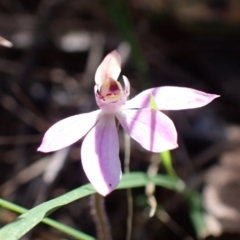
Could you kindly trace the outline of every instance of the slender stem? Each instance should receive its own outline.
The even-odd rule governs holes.
[[[97,193],[92,195],[91,196],[91,205],[93,218],[97,229],[97,239],[100,240],[110,240],[112,239],[110,231],[110,226],[105,209],[104,204],[104,198],[100,195]]]
[[[53,220],[48,218],[46,218],[42,220],[42,223],[44,223],[66,234],[79,240],[96,240],[95,238],[77,230],[68,226]],[[28,211],[28,209],[24,208],[0,198],[0,206],[4,208],[12,211],[18,213],[22,214]]]
[[[127,225],[127,229],[126,240],[130,240],[131,238],[132,232],[132,228],[133,210],[133,205],[132,190],[129,188],[127,188],[127,200],[128,208]],[[130,171],[130,159],[131,147],[130,136],[126,133],[124,133],[125,152],[124,165],[124,171],[125,173],[129,173]]]
[[[174,169],[172,164],[172,160],[170,151],[166,151],[159,153],[160,157],[160,158],[169,176],[176,177],[177,177],[177,175]]]
[[[148,198],[148,203],[150,207],[150,210],[149,217],[153,217],[156,211],[157,207],[157,201],[154,195],[155,191],[155,185],[153,182],[149,182],[146,186],[145,188],[145,192]],[[158,171],[160,162],[156,154],[153,154],[150,160],[151,162],[151,163],[148,168],[147,173],[150,176],[156,176],[156,175]]]

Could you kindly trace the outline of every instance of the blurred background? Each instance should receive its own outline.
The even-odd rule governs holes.
[[[132,96],[147,88],[164,85],[189,87],[222,96],[212,103],[200,109],[164,112],[173,119],[179,134],[179,148],[172,152],[174,168],[187,185],[200,193],[206,224],[205,230],[198,237],[189,215],[189,206],[183,196],[165,189],[157,188],[155,195],[160,207],[154,218],[149,218],[149,208],[144,188],[134,189],[133,239],[139,240],[152,239],[176,240],[181,239],[240,239],[240,80],[240,1],[236,0],[70,0],[0,0],[0,35],[13,43],[13,48],[0,47],[0,197],[25,207],[29,208],[67,192],[88,182],[82,168],[79,154],[81,141],[56,153],[44,154],[36,151],[41,142],[44,133],[51,125],[59,120],[72,115],[91,111],[97,109],[93,93],[95,71],[101,61],[106,54],[115,49],[119,51],[123,60],[122,73],[128,77],[131,83],[131,92]],[[91,210],[90,197],[86,197],[56,211],[51,217],[61,222],[94,236],[96,232]],[[126,192],[122,190],[111,193],[105,200],[106,210],[112,226],[111,229],[114,240],[125,239],[127,210]],[[151,160],[160,156],[143,150],[136,142],[132,141],[131,150],[131,171],[147,171]],[[45,240],[64,239],[72,239],[57,231],[41,224],[22,239],[41,239]],[[0,208],[0,222],[2,226],[13,220],[18,215]],[[121,160],[124,155],[123,135],[120,130]],[[164,167],[160,166],[160,172],[165,173]]]

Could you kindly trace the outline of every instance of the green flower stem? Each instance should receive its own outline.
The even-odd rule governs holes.
[[[172,164],[172,160],[170,151],[165,151],[160,153],[160,157],[165,168],[169,176],[176,177],[177,177],[177,175],[174,169]]]
[[[92,193],[91,198],[90,205],[93,218],[94,221],[96,226],[97,238],[99,240],[110,240],[112,239],[111,234],[110,225],[105,208],[104,199],[104,197],[97,193],[93,194]]]
[[[126,240],[131,240],[132,231],[133,215],[133,199],[131,187],[126,189],[127,197],[128,212],[127,221],[127,229]],[[130,162],[131,148],[131,144],[130,137],[125,131],[124,134],[125,151],[124,164],[124,172],[126,173],[130,173]]]

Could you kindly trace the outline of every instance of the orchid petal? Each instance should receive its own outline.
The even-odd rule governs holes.
[[[138,142],[146,149],[153,152],[159,152],[176,148],[177,146],[177,133],[174,125],[171,119],[164,114],[158,111],[152,109],[146,108],[145,109],[133,110],[124,110],[116,116],[124,129],[130,136]]]
[[[83,168],[89,180],[97,191],[104,196],[111,192],[118,184],[121,178],[121,168],[119,156],[119,144],[118,137],[114,115],[107,114],[102,116],[102,117],[96,125],[87,135],[84,140],[82,146],[81,155]]]
[[[127,97],[130,93],[130,83],[127,77],[123,75],[122,78],[123,76],[124,86],[125,90],[124,88],[126,95],[127,93]]]
[[[193,89],[189,88],[181,87],[172,87],[167,86],[163,87],[159,87],[145,90],[132,99],[126,102],[125,108],[148,108],[150,103],[150,99],[151,93],[155,99],[157,105],[159,110],[174,110],[189,109],[201,107],[206,105],[219,96],[219,95],[210,94]]]
[[[117,51],[115,50],[113,51],[107,55],[97,69],[95,76],[95,82],[96,84],[101,86],[102,84],[110,78],[114,80],[117,80],[119,75],[121,71],[121,57]]]
[[[63,148],[68,146],[72,144],[84,136],[96,123],[100,117],[101,110],[97,110],[90,113],[81,114],[69,117],[62,120],[54,124],[45,134],[41,145],[38,149],[38,151],[45,152],[55,151]]]

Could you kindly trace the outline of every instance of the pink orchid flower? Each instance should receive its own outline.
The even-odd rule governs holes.
[[[122,175],[119,154],[119,142],[117,130],[117,122],[119,122],[125,131],[134,139],[141,144],[143,148],[153,152],[159,152],[176,148],[177,146],[177,133],[174,125],[170,118],[161,112],[150,108],[150,97],[153,96],[159,110],[174,110],[187,109],[201,107],[209,103],[218,96],[198,91],[193,89],[180,87],[159,87],[146,90],[142,92],[132,99],[127,101],[130,91],[130,85],[127,78],[123,75],[124,84],[124,88],[118,80],[121,70],[121,57],[117,51],[113,51],[106,56],[98,68],[95,75],[95,89],[94,87],[96,101],[100,109],[92,112],[71,116],[56,123],[46,132],[41,145],[37,151],[47,152],[59,150],[74,143],[85,136],[82,145],[81,152],[81,156],[83,168],[89,180],[97,191],[104,196],[111,192],[118,185]]]

